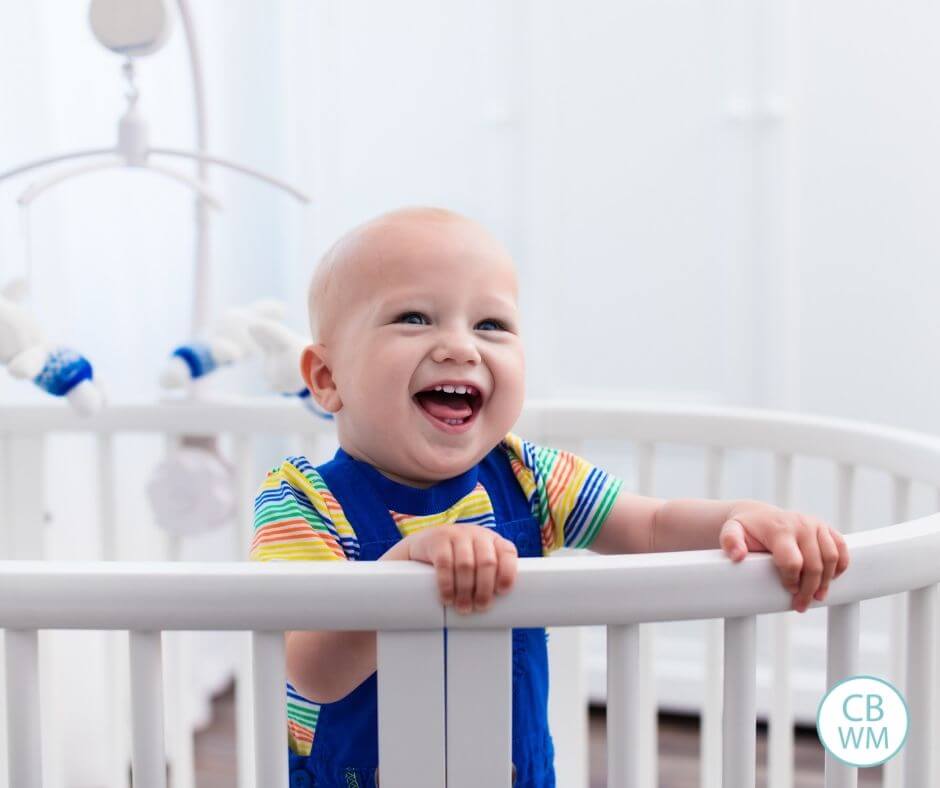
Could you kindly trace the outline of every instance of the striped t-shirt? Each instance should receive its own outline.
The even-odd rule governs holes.
[[[359,560],[359,544],[356,533],[315,467],[304,456],[289,457],[269,472],[255,499],[254,536],[250,550],[250,560]],[[622,485],[622,481],[570,452],[537,446],[509,432],[499,445],[506,453],[515,481],[519,484],[540,527],[543,555],[561,547],[586,548],[592,544]],[[486,527],[495,525],[494,507],[484,486],[478,481],[474,488],[454,504],[439,513],[417,515],[388,509],[402,536],[438,525],[467,523]],[[289,682],[287,686],[289,748],[298,755],[310,755],[320,706],[299,694]]]

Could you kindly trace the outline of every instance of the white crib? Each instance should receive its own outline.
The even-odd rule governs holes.
[[[717,551],[620,556],[570,555],[522,562],[516,589],[485,614],[458,618],[437,604],[432,570],[418,565],[341,565],[42,560],[43,481],[44,447],[58,433],[89,433],[95,457],[101,557],[120,559],[114,441],[123,434],[222,435],[236,465],[241,513],[232,536],[233,558],[248,551],[253,496],[264,470],[281,457],[255,451],[264,435],[292,436],[318,462],[331,452],[330,428],[289,403],[264,404],[236,401],[111,408],[87,423],[60,408],[0,408],[0,499],[2,556],[18,560],[0,561],[0,627],[4,627],[6,742],[9,786],[86,786],[81,775],[56,773],[54,735],[41,748],[40,687],[57,676],[58,660],[41,654],[39,630],[128,630],[131,739],[126,748],[114,729],[101,734],[114,750],[116,785],[132,759],[135,786],[165,786],[168,757],[174,788],[192,785],[191,730],[175,714],[164,724],[164,698],[172,708],[175,690],[163,693],[161,633],[177,630],[246,631],[244,659],[236,658],[239,717],[239,786],[287,785],[282,631],[289,629],[358,628],[379,630],[380,755],[382,788],[509,786],[510,776],[510,627],[551,626],[552,673],[575,677],[552,687],[552,716],[560,788],[586,786],[586,703],[588,688],[577,627],[606,626],[609,785],[651,788],[657,784],[654,636],[666,622],[704,621],[701,784],[709,788],[756,785],[755,730],[759,701],[758,616],[769,613],[773,641],[764,702],[770,726],[768,788],[793,785],[793,679],[790,596],[781,586],[768,555],[752,555],[736,566]],[[884,768],[886,787],[929,788],[940,785],[940,772],[932,754],[940,696],[936,677],[940,514],[909,520],[913,485],[925,486],[933,513],[940,484],[940,439],[873,425],[767,411],[530,401],[514,430],[534,442],[571,449],[605,465],[596,454],[602,446],[630,459],[627,487],[652,495],[656,451],[678,443],[703,455],[706,497],[733,497],[721,489],[729,454],[741,450],[762,452],[772,464],[772,500],[783,506],[806,508],[794,495],[794,466],[803,457],[823,458],[835,468],[835,524],[847,535],[852,561],[849,571],[831,585],[826,607],[825,686],[859,672],[861,600],[892,597],[886,669],[880,672],[906,695],[912,723],[906,746]],[[887,526],[854,533],[857,477],[874,470],[889,474],[893,510]],[[857,771],[826,754],[826,786],[856,786]],[[166,681],[178,688],[179,661],[195,658],[169,650]],[[442,627],[451,628],[445,689]],[[313,609],[297,602],[301,591],[324,601]],[[118,676],[105,703],[122,703]],[[114,665],[88,665],[88,670],[118,675]],[[179,556],[179,546],[171,544],[158,558]],[[723,675],[743,676],[737,683],[722,683]]]

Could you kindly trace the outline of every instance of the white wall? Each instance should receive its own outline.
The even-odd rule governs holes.
[[[309,190],[315,203],[304,211],[276,193],[224,173],[212,174],[227,209],[213,223],[215,307],[267,292],[289,298],[295,326],[304,327],[303,290],[317,254],[346,227],[388,207],[417,202],[445,204],[479,217],[510,245],[522,271],[531,395],[616,393],[789,407],[937,430],[938,420],[925,393],[937,389],[937,365],[923,362],[939,339],[931,308],[939,240],[931,228],[936,197],[938,104],[927,79],[938,59],[930,34],[937,12],[926,4],[904,3],[887,16],[878,5],[660,2],[570,4],[550,2],[289,2],[225,9],[220,0],[195,7],[207,65],[211,149],[285,176]],[[38,201],[32,215],[36,307],[54,336],[72,338],[96,361],[118,396],[154,396],[152,366],[188,332],[191,253],[191,202],[173,183],[120,171],[67,184]],[[86,27],[84,6],[48,2],[4,9],[4,98],[0,168],[65,148],[98,145],[112,141],[123,102],[118,58],[99,48]],[[158,143],[192,145],[188,72],[179,24],[167,48],[138,66],[142,110]],[[23,266],[14,198],[31,178],[0,186],[0,278]],[[3,380],[3,396],[34,397]],[[782,116],[759,114],[769,100],[783,107]]]

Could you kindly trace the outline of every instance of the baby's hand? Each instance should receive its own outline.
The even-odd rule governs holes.
[[[494,595],[505,593],[513,586],[517,570],[517,549],[513,542],[502,537],[491,529],[474,525],[446,525],[428,528],[405,538],[397,546],[408,551],[400,557],[432,564],[436,571],[441,599],[444,605],[454,604],[458,612],[484,611],[490,604]]]
[[[719,533],[719,543],[731,559],[737,561],[743,559],[749,550],[771,552],[783,585],[794,595],[793,606],[798,612],[805,612],[812,599],[824,600],[831,580],[841,575],[849,564],[848,548],[841,533],[818,518],[793,511],[785,511],[771,505],[749,502],[734,509]]]

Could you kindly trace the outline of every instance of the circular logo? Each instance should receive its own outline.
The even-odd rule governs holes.
[[[870,767],[884,763],[898,753],[906,740],[909,727],[909,712],[905,700],[895,687],[885,680],[870,675],[857,675],[840,681],[827,692],[820,703],[817,714],[817,733],[825,749],[840,761],[854,767]]]

